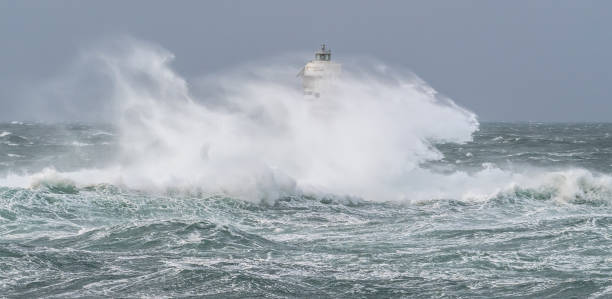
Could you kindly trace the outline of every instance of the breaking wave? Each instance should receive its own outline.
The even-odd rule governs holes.
[[[64,105],[90,120],[89,110],[113,124],[82,124],[0,123],[0,265],[0,288],[7,297],[298,297],[474,297],[535,297],[540,298],[607,297],[612,289],[610,261],[612,182],[608,167],[612,164],[612,124],[478,124],[475,115],[441,96],[415,75],[393,71],[379,63],[344,64],[345,74],[318,100],[304,99],[296,72],[301,65],[281,61],[253,64],[187,81],[171,69],[172,53],[153,45],[127,40],[116,45],[100,47],[84,54],[68,74],[45,86],[51,94],[40,96],[60,110]]]
[[[300,67],[280,62],[252,64],[197,79],[189,83],[171,68],[173,54],[157,46],[128,39],[111,47],[93,50],[82,56],[71,78],[95,70],[102,84],[108,84],[105,101],[113,107],[108,117],[118,127],[119,151],[116,163],[105,168],[57,172],[51,168],[29,176],[8,175],[1,184],[28,187],[52,186],[71,192],[83,186],[106,183],[144,190],[197,190],[255,201],[268,200],[299,194],[350,196],[378,201],[418,201],[436,199],[484,200],[498,197],[509,192],[533,192],[535,198],[542,192],[562,201],[609,199],[610,178],[579,169],[551,172],[540,169],[516,173],[485,164],[481,171],[441,173],[421,166],[424,162],[442,159],[442,154],[435,148],[438,143],[462,143],[470,141],[478,126],[475,115],[439,94],[414,74],[397,72],[380,63],[344,64],[344,74],[321,99],[309,100],[303,97],[295,72]]]

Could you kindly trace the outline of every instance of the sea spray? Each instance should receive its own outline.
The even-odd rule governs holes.
[[[442,297],[452,294],[459,297],[609,298],[612,293],[610,246],[612,203],[612,124],[481,124],[478,131],[460,126],[471,122],[458,122],[450,128],[445,121],[433,122],[417,114],[434,102],[430,114],[447,119],[469,119],[469,113],[439,98],[410,104],[417,110],[402,113],[403,102],[378,105],[357,96],[379,89],[369,86],[354,87],[354,107],[349,100],[308,102],[287,100],[282,95],[299,93],[290,76],[263,75],[276,81],[230,71],[187,84],[171,73],[157,72],[159,76],[179,81],[166,91],[150,88],[149,66],[145,74],[113,65],[131,65],[117,58],[129,56],[107,53],[107,62],[88,57],[80,70],[92,65],[108,85],[104,99],[114,107],[114,126],[83,124],[0,123],[0,132],[12,133],[0,138],[0,265],[0,293],[9,297],[292,297]],[[349,98],[342,85],[356,77],[359,84],[369,82],[398,89],[394,75],[376,75],[376,68],[364,73],[352,70],[333,93]],[[396,119],[412,112],[411,127],[395,127]],[[396,153],[402,141],[394,133],[407,135],[406,151]],[[431,94],[426,85],[412,84],[425,94]],[[8,136],[20,136],[24,142],[7,141]],[[177,86],[190,93],[170,91]],[[364,200],[342,194],[359,194]],[[263,68],[273,74],[277,68]],[[364,165],[350,165],[364,159]]]
[[[112,100],[116,105],[121,138],[120,174],[123,183],[138,188],[195,187],[250,199],[269,199],[306,190],[386,200],[409,197],[410,180],[420,163],[442,157],[431,142],[467,142],[478,125],[475,115],[442,97],[413,74],[403,75],[390,72],[380,65],[349,68],[325,96],[315,101],[304,99],[298,85],[288,82],[288,78],[296,79],[291,69],[281,65],[252,65],[237,72],[226,72],[196,80],[196,84],[215,87],[200,97],[190,92],[188,83],[169,67],[174,55],[163,49],[131,40],[114,54],[95,52],[89,57],[112,82]]]
[[[423,201],[439,199],[459,199],[465,201],[485,201],[518,188],[534,191],[553,189],[552,196],[561,201],[571,201],[596,194],[605,199],[610,186],[608,176],[579,169],[563,169],[552,172],[545,168],[502,169],[494,163],[487,162],[472,170],[459,168],[449,171],[438,171],[423,164],[445,158],[436,147],[443,143],[462,143],[470,141],[478,125],[475,115],[439,94],[414,74],[400,72],[382,64],[370,61],[362,64],[346,63],[343,75],[324,96],[316,100],[304,98],[294,72],[297,68],[282,62],[254,63],[187,81],[171,69],[172,54],[157,45],[123,38],[119,43],[86,51],[65,78],[99,78],[98,84],[106,87],[99,104],[113,107],[109,117],[117,131],[117,139],[110,133],[105,134],[104,144],[117,140],[118,144],[110,162],[98,167],[54,169],[58,165],[50,164],[43,171],[28,175],[10,173],[1,180],[3,185],[39,188],[63,181],[79,187],[101,184],[110,184],[148,191],[183,190],[225,195],[254,201],[265,200],[271,202],[278,198],[303,194],[341,196],[347,195],[374,201]],[[78,142],[71,140],[70,145],[92,144],[101,136],[96,128],[91,138]],[[15,123],[6,132],[24,125]],[[464,154],[463,158],[472,160],[474,155]]]

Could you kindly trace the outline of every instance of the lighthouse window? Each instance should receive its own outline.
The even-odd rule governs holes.
[[[317,53],[315,56],[316,59],[319,60],[324,61],[328,61],[330,60],[330,56],[332,55],[328,54]]]

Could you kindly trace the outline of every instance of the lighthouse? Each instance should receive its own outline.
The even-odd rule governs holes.
[[[302,78],[302,83],[305,96],[319,98],[325,89],[329,88],[334,79],[340,75],[341,71],[341,65],[331,61],[331,51],[324,43],[319,50],[315,52],[315,59],[307,63],[297,75]]]

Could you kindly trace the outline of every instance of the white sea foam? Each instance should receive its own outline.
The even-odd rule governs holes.
[[[410,182],[420,162],[442,157],[432,145],[432,141],[468,142],[478,126],[475,115],[442,97],[416,76],[393,73],[387,67],[379,65],[347,71],[324,98],[313,101],[304,98],[294,75],[296,69],[280,65],[255,65],[205,78],[197,82],[198,86],[213,87],[200,96],[194,96],[188,88],[188,83],[168,66],[173,56],[167,51],[140,44],[133,44],[119,55],[99,55],[93,58],[103,61],[114,84],[114,99],[118,104],[122,151],[121,174],[127,184],[139,187],[156,186],[201,186],[207,189],[222,190],[236,196],[262,198],[272,198],[305,189],[338,194],[349,194],[369,198],[392,199],[408,197],[411,192]]]
[[[91,146],[94,144],[80,142],[78,141],[74,141],[70,144],[73,146],[78,147]]]
[[[114,134],[109,132],[103,131],[99,131],[97,132],[92,134],[91,136],[114,136]]]
[[[583,170],[555,173],[513,173],[489,166],[474,174],[459,171],[451,174],[437,173],[419,166],[423,162],[442,158],[432,143],[442,141],[462,143],[471,140],[471,134],[479,128],[475,115],[443,97],[416,76],[392,72],[384,65],[355,66],[345,65],[347,71],[321,99],[305,100],[294,72],[300,67],[282,64],[252,65],[204,77],[191,83],[199,90],[195,95],[187,81],[171,69],[172,54],[156,46],[126,40],[117,51],[94,51],[84,56],[84,64],[104,73],[112,82],[112,101],[115,108],[115,124],[119,127],[121,155],[115,166],[100,170],[87,170],[60,174],[50,169],[32,176],[8,176],[0,183],[24,186],[40,185],[41,180],[64,178],[79,184],[111,183],[146,189],[195,188],[253,200],[274,199],[284,195],[306,192],[356,196],[371,200],[421,200],[447,198],[470,200],[482,200],[521,186],[528,188],[555,185],[560,199],[570,198],[579,192],[581,180],[608,187],[609,178],[596,177]]]

